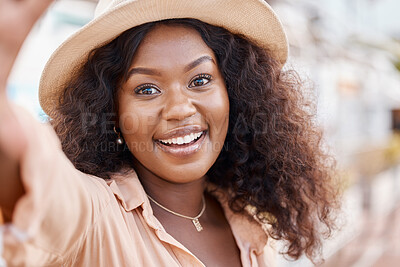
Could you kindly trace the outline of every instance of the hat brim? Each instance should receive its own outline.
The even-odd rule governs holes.
[[[261,47],[267,49],[273,53],[274,58],[284,64],[288,55],[288,42],[281,23],[270,6],[262,0],[232,0],[228,1],[214,0],[135,0],[128,0],[110,9],[86,25],[62,43],[49,59],[42,74],[39,87],[39,99],[41,107],[50,116],[57,107],[59,96],[65,86],[69,81],[75,70],[85,62],[90,51],[107,43],[114,39],[123,32],[131,28],[148,22],[179,18],[194,18],[213,25],[222,27],[233,33],[243,35]]]

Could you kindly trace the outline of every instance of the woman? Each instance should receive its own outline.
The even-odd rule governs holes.
[[[262,1],[157,1],[153,0],[121,1],[99,1],[96,19],[68,40],[55,52],[44,70],[40,87],[41,106],[50,116],[54,130],[34,122],[18,108],[13,106],[3,97],[2,122],[0,140],[2,156],[8,163],[0,167],[9,175],[0,181],[2,188],[7,188],[7,195],[0,202],[12,227],[6,228],[4,257],[9,265],[54,266],[273,266],[272,239],[285,240],[287,244],[285,253],[295,259],[304,254],[314,260],[321,246],[321,222],[330,231],[334,226],[332,213],[336,207],[336,195],[332,182],[332,162],[322,151],[319,133],[301,95],[299,82],[293,74],[281,70],[287,56],[286,38],[279,22],[270,7]],[[14,130],[15,148],[7,142],[7,130]],[[13,42],[1,39],[6,45]],[[4,67],[3,76],[10,70]]]

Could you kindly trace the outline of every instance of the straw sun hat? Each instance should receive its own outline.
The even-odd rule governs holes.
[[[53,110],[57,108],[57,100],[63,89],[64,85],[68,82],[72,75],[85,61],[89,52],[93,49],[109,42],[128,29],[149,22],[177,18],[194,18],[210,24],[222,27],[234,33],[244,35],[261,47],[269,49],[277,60],[284,64],[288,54],[288,45],[285,33],[281,24],[275,13],[264,0],[100,0],[95,13],[95,18],[89,23],[65,41],[53,54],[47,63],[41,77],[39,89],[39,98],[41,106],[46,113],[51,115]]]

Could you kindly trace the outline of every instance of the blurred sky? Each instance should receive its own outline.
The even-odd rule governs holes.
[[[400,35],[400,0],[349,0],[345,1],[331,0],[311,0],[314,1],[326,2],[326,11],[332,14],[341,14],[345,16],[341,17],[351,19],[351,17],[358,17],[361,21],[359,22],[365,25],[365,26],[378,31],[382,31],[388,34],[395,35]]]
[[[366,2],[369,7],[366,11],[365,18],[367,26],[368,25],[372,28],[378,31],[382,31],[393,36],[395,36],[400,39],[400,0],[370,0]],[[355,5],[355,10],[357,7]],[[353,0],[349,0],[350,2]]]

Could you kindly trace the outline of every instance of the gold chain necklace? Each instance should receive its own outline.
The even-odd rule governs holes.
[[[203,228],[198,219],[201,217],[204,212],[206,208],[206,204],[205,199],[203,194],[202,201],[203,205],[202,209],[199,214],[195,217],[186,216],[173,211],[165,207],[156,201],[151,197],[148,195],[147,195],[149,199],[153,202],[158,206],[168,212],[180,217],[192,220],[192,222],[194,225],[197,231],[199,232],[203,230]]]

